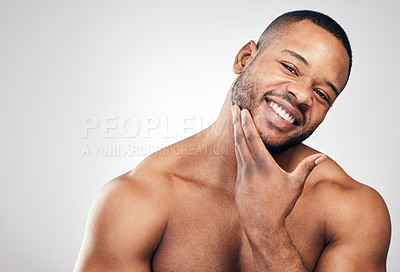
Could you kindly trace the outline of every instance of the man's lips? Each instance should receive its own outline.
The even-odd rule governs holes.
[[[265,98],[266,101],[271,108],[284,120],[294,125],[298,126],[302,124],[303,124],[303,117],[301,113],[289,103],[285,100],[274,97]]]

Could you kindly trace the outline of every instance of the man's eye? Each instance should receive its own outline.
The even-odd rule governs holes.
[[[292,73],[297,76],[297,71],[296,73],[295,69],[290,66],[287,65],[283,63],[281,63],[286,69]]]
[[[324,93],[319,90],[315,89],[317,90],[314,90],[316,94],[322,97],[322,98],[328,102],[329,102],[328,99]]]

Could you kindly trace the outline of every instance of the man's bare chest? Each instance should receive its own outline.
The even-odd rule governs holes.
[[[152,261],[153,271],[254,271],[251,247],[241,226],[239,217],[236,211],[234,197],[221,196],[217,198],[209,195],[192,195],[188,194],[177,201],[173,207],[170,215],[165,233]],[[303,205],[298,205],[288,217],[286,223],[288,231],[293,243],[301,255],[306,265],[310,268],[314,267],[324,247],[323,229],[318,223],[315,215]]]

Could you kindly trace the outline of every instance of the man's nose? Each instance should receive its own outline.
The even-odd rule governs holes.
[[[289,94],[290,95],[294,97],[292,97],[296,102],[297,104],[305,109],[312,107],[314,100],[312,87],[308,84],[302,83],[296,83],[298,84],[294,84],[288,85],[287,90]]]

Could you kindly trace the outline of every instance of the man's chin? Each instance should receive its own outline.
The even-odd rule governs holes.
[[[297,136],[291,138],[286,140],[286,141],[279,143],[272,143],[267,141],[263,139],[263,142],[268,151],[272,154],[276,154],[281,153],[301,143],[309,137],[314,131],[315,130],[311,130],[307,132]]]
[[[269,153],[274,154],[278,154],[283,152],[293,147],[298,144],[290,145],[279,145],[269,144],[264,142],[265,147],[266,147],[269,152]]]

